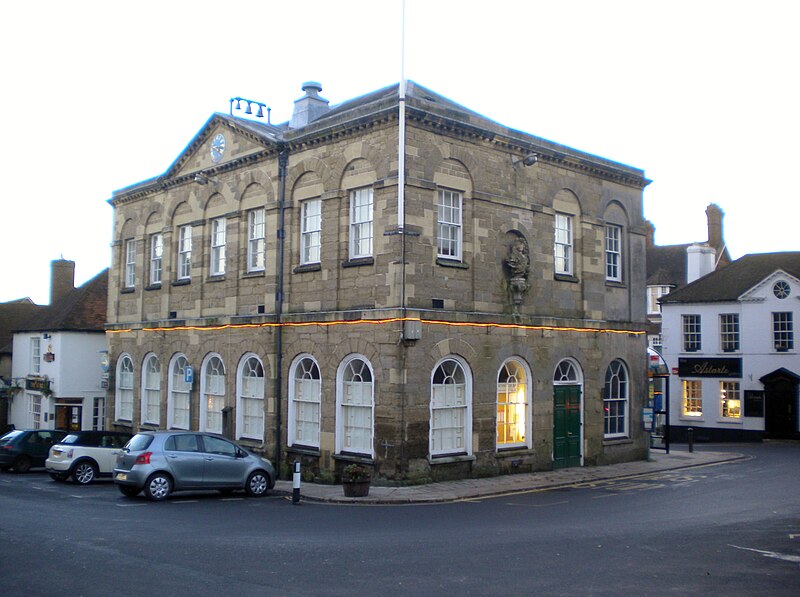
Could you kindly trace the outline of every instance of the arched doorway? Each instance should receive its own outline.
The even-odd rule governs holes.
[[[794,437],[798,435],[798,387],[800,383],[800,376],[784,368],[780,368],[764,376],[759,380],[764,384],[765,392],[765,435],[769,437]]]
[[[553,382],[554,386],[553,441],[553,469],[577,466],[582,465],[582,379],[580,370],[576,362],[568,358],[559,363],[554,374]]]

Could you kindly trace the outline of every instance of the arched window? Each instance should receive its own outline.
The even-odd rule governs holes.
[[[248,354],[242,360],[239,366],[237,384],[237,438],[249,438],[263,441],[264,431],[264,369],[261,361],[256,355]]]
[[[309,355],[300,355],[295,360],[292,366],[289,382],[289,416],[288,445],[300,445],[319,449],[321,398],[321,378],[319,368],[314,358]]]
[[[466,363],[458,357],[449,357],[438,363],[433,372],[431,385],[430,420],[430,456],[438,456],[452,454],[471,454],[471,378]]]
[[[145,359],[143,370],[142,388],[141,411],[141,419],[143,423],[147,423],[155,425],[159,425],[160,421],[161,397],[160,392],[160,362],[156,355],[150,354]]]
[[[374,390],[372,369],[365,357],[358,355],[351,355],[340,364],[337,374],[336,450],[339,453],[350,453],[373,457],[373,424]]]
[[[574,385],[580,383],[580,377],[579,372],[575,364],[570,360],[563,360],[558,365],[555,372],[553,380],[555,385]]]
[[[627,437],[628,405],[629,388],[628,375],[624,363],[620,360],[613,360],[606,370],[604,394],[604,437]]]
[[[497,386],[497,449],[530,446],[529,433],[531,419],[528,376],[526,368],[520,361],[513,359],[505,362],[498,373]]]
[[[190,423],[190,403],[191,381],[187,381],[186,370],[190,366],[184,354],[178,354],[173,357],[170,366],[167,423],[169,428],[180,429],[189,429]]]
[[[202,367],[201,390],[200,430],[221,434],[223,433],[222,411],[225,404],[225,371],[223,363],[219,355],[214,354],[206,357]]]
[[[133,361],[129,355],[123,354],[119,359],[117,367],[116,399],[115,400],[115,415],[117,420],[122,420],[131,421],[133,412],[133,386],[134,372]]]

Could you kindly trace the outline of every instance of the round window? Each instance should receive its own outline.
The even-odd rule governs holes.
[[[773,287],[773,292],[775,296],[779,299],[784,299],[790,297],[791,290],[789,284],[783,280],[779,280]]]

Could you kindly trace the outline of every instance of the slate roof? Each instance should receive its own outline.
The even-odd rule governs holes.
[[[108,269],[105,269],[83,285],[74,289],[49,307],[43,309],[16,327],[13,332],[45,331],[49,332],[70,331],[93,332],[104,332],[107,312],[108,288]]]
[[[660,303],[684,303],[729,302],[736,301],[743,294],[757,285],[774,272],[780,270],[800,279],[800,252],[781,252],[777,253],[748,254],[722,268],[662,297]]]
[[[679,287],[685,284],[687,277],[687,250],[690,244],[655,246],[646,248],[647,286],[666,286]]]
[[[48,307],[35,304],[29,297],[3,303],[0,303],[0,353],[10,353],[12,350],[12,344],[13,330],[22,322],[27,320],[39,311],[45,310]]]

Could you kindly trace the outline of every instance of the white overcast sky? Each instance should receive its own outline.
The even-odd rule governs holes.
[[[406,77],[504,125],[641,169],[654,181],[644,192],[644,213],[655,225],[658,245],[706,241],[705,207],[713,201],[724,209],[726,241],[734,259],[748,253],[798,250],[800,102],[800,2],[789,0],[605,0],[406,0]],[[230,97],[241,96],[266,102],[276,123],[287,121],[304,81],[319,80],[331,105],[400,81],[401,0],[210,1],[206,0],[107,1],[17,0],[0,4],[0,53],[3,57],[0,108],[5,119],[0,146],[0,302],[28,296],[41,305],[49,302],[49,263],[62,256],[76,262],[76,284],[81,284],[110,264],[112,210],[106,201],[114,191],[164,172],[214,112],[228,112]]]

